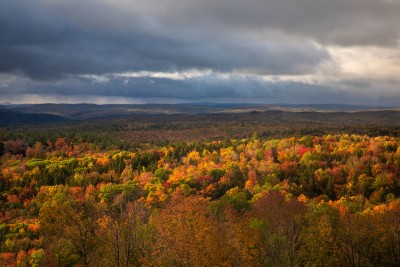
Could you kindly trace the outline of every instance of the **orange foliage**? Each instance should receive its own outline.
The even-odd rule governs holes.
[[[110,159],[107,157],[103,157],[101,158],[97,158],[96,161],[97,164],[103,167],[109,166],[110,164]]]
[[[20,198],[16,195],[8,195],[7,198],[7,202],[10,203],[21,203],[21,202]]]
[[[40,224],[38,223],[32,223],[34,224],[29,224],[27,225],[27,229],[32,232],[38,232],[40,229]]]
[[[8,252],[2,252],[4,253],[0,253],[0,262],[6,266],[12,267],[15,266],[15,258],[14,253]]]

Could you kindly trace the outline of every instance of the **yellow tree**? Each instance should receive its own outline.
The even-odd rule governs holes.
[[[63,266],[67,264],[74,264],[79,262],[86,267],[95,265],[96,258],[95,254],[99,244],[97,218],[98,220],[98,213],[95,200],[91,197],[86,196],[83,189],[79,192],[72,193],[68,188],[58,187],[62,190],[56,191],[53,196],[43,204],[39,214],[41,225],[42,234],[45,241],[45,246],[52,255],[49,259],[49,264],[56,266]],[[76,199],[76,193],[81,196]],[[77,191],[78,188],[73,188]]]
[[[226,230],[217,220],[208,207],[208,200],[198,196],[184,197],[180,195],[173,197],[170,203],[153,218],[153,222],[156,229],[156,240],[154,246],[153,259],[155,265],[168,266],[232,266],[234,261],[233,251],[229,246]]]

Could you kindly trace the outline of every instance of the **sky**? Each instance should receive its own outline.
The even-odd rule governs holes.
[[[0,103],[190,103],[194,102],[311,104],[322,103],[355,104],[377,106],[400,106],[400,0],[187,0],[27,0],[0,0]]]

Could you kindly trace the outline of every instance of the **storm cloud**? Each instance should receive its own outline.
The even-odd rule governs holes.
[[[396,0],[339,0],[335,1],[307,0],[222,0],[218,1],[138,0],[65,1],[47,0],[28,1],[16,0],[0,0],[0,102],[27,102],[30,96],[35,96],[36,101],[58,101],[95,102],[99,99],[126,99],[132,102],[151,102],[155,100],[169,102],[217,101],[312,103],[350,103],[392,105],[400,103],[399,73],[400,69],[399,43],[400,33],[400,2]]]

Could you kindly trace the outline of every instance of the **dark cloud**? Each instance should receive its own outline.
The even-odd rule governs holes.
[[[76,96],[88,95],[110,97],[153,98],[178,99],[189,101],[200,99],[244,98],[287,102],[294,101],[341,100],[340,96],[357,97],[362,87],[368,89],[363,101],[374,99],[387,103],[389,94],[394,99],[400,100],[396,84],[387,85],[384,81],[372,82],[350,77],[335,77],[337,84],[330,82],[302,82],[286,81],[283,77],[320,74],[322,66],[331,65],[329,72],[341,74],[333,61],[330,47],[353,46],[374,46],[396,49],[400,37],[400,2],[395,0],[250,0],[246,1],[232,0],[166,0],[162,1],[154,0],[71,0],[67,1],[45,0],[28,1],[22,0],[0,0],[0,75],[0,92],[3,96],[21,94]],[[193,69],[201,71],[209,70],[211,74],[196,78],[180,79],[143,77],[129,78],[113,75],[125,72],[182,72]],[[95,82],[81,75],[99,75],[109,82]],[[261,75],[275,75],[279,77],[275,82],[262,80]],[[7,75],[15,77],[12,83],[5,79]],[[371,93],[378,88],[383,91],[378,95]],[[220,72],[228,76],[224,78],[219,77]]]
[[[288,43],[256,37],[246,33],[234,34],[222,32],[217,36],[208,29],[190,27],[189,20],[180,26],[172,24],[163,25],[163,19],[156,17],[147,18],[145,14],[133,14],[132,18],[125,14],[113,23],[106,6],[81,4],[80,8],[88,11],[84,18],[77,18],[75,14],[69,13],[67,8],[78,7],[77,2],[73,1],[62,9],[45,1],[29,2],[17,0],[4,0],[0,15],[0,22],[3,26],[0,50],[0,71],[5,72],[19,71],[35,79],[50,79],[59,78],[66,74],[102,73],[140,70],[167,71],[194,68],[228,71],[236,69],[243,69],[272,74],[289,74],[309,72],[329,57],[327,51],[310,42],[300,42]],[[102,27],[109,20],[111,25]],[[60,13],[64,8],[66,14]],[[114,18],[118,18],[116,13]],[[101,20],[105,17],[105,22]]]
[[[246,1],[236,0],[225,0],[215,1],[211,0],[197,1],[188,1],[183,5],[176,5],[179,0],[165,1],[162,9],[168,9],[167,13],[158,12],[165,20],[174,22],[178,25],[190,21],[197,26],[207,22],[208,27],[218,27],[222,29],[238,29],[244,31],[260,31],[273,29],[277,31],[313,39],[324,44],[349,45],[377,45],[390,46],[396,44],[400,38],[400,28],[394,25],[400,25],[400,2],[396,0],[337,0],[333,1],[327,0],[250,0]]]

